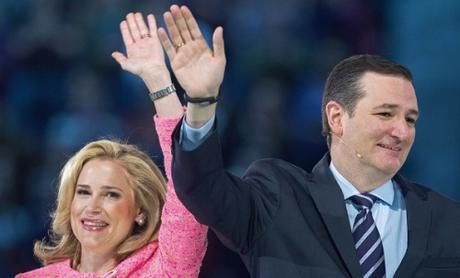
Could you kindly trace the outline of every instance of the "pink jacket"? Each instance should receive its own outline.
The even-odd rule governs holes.
[[[21,278],[36,277],[92,277],[194,277],[198,276],[207,245],[207,227],[199,224],[180,202],[175,193],[171,175],[171,164],[172,160],[171,147],[171,135],[176,125],[180,119],[161,119],[155,115],[154,120],[164,158],[164,164],[167,177],[167,197],[161,216],[162,223],[159,233],[159,240],[148,244],[117,265],[113,270],[101,275],[89,273],[80,273],[72,269],[70,265],[70,258],[64,261],[51,264],[29,272],[16,275]]]

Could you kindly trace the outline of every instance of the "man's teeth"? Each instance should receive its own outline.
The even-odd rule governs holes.
[[[377,144],[380,146],[387,149],[395,151],[400,151],[401,149],[401,148],[397,146],[393,147],[392,147],[388,145],[382,144]]]

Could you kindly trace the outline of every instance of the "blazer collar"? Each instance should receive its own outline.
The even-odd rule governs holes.
[[[328,152],[316,165],[313,169],[313,183],[310,183],[308,189],[311,194],[315,204],[327,228],[344,264],[352,277],[361,277],[360,266],[359,266],[354,247],[353,240],[342,192],[339,187],[329,168],[330,156]],[[405,200],[407,214],[408,236],[408,246],[404,257],[394,277],[411,277],[423,259],[423,255],[425,251],[429,235],[429,229],[431,221],[431,210],[427,200],[426,194],[421,188],[406,180],[401,176],[397,174],[393,179],[397,182],[400,187]]]
[[[313,169],[313,180],[308,189],[332,239],[333,243],[336,247],[341,259],[349,273],[353,277],[361,277],[361,272],[354,246],[353,239],[346,210],[343,194],[331,172],[329,167],[330,159],[328,152],[318,163]]]
[[[407,249],[404,257],[394,277],[412,277],[413,273],[421,262],[426,249],[428,239],[431,220],[431,209],[428,203],[426,193],[421,188],[406,180],[401,175],[397,175],[393,178],[400,185],[405,201],[407,213],[408,239]]]

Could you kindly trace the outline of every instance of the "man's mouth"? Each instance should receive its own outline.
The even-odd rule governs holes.
[[[379,146],[386,149],[393,151],[398,152],[402,150],[401,146],[397,145],[389,145],[381,143],[378,143],[380,144],[376,144]]]

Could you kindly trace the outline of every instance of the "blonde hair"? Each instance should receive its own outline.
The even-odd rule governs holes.
[[[52,214],[52,226],[50,230],[50,239],[48,243],[44,240],[36,242],[34,246],[34,255],[45,265],[71,258],[73,268],[79,263],[81,254],[81,247],[79,242],[72,231],[70,220],[70,210],[75,191],[76,183],[83,167],[88,161],[97,158],[110,159],[122,166],[128,173],[134,193],[136,205],[140,208],[144,215],[146,222],[141,226],[136,225],[132,233],[118,246],[115,255],[118,262],[128,257],[134,252],[148,243],[158,239],[158,231],[161,223],[160,216],[165,199],[166,190],[165,181],[159,169],[149,157],[135,146],[108,140],[99,140],[88,144],[67,161],[60,174],[56,209]]]

